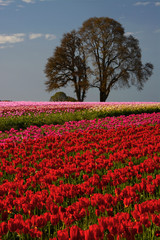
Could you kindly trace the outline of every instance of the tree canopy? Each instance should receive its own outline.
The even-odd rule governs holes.
[[[99,17],[101,18],[94,17],[85,21],[77,32],[74,30],[70,33],[64,35],[60,47],[56,47],[53,57],[49,58],[45,70],[46,76],[48,79],[45,84],[47,85],[47,90],[50,91],[57,88],[67,86],[68,82],[71,82],[77,97],[78,101],[83,101],[89,88],[98,88],[100,95],[100,102],[105,102],[111,90],[114,89],[128,87],[128,88],[132,85],[136,86],[138,90],[142,90],[145,82],[147,81],[152,74],[153,70],[153,65],[150,63],[142,64],[141,54],[141,50],[139,46],[139,41],[131,35],[126,37],[124,29],[121,24],[113,19],[105,17]]]
[[[63,92],[56,92],[52,97],[51,95],[50,101],[63,101],[61,102],[66,101],[67,97],[67,95]]]
[[[56,92],[52,97],[51,95],[50,101],[58,102],[63,101],[61,102],[67,101],[72,102],[76,102],[76,99],[72,97],[68,96],[63,92]]]
[[[84,22],[80,30],[81,38],[83,39],[85,51],[87,55],[92,61],[92,80],[91,87],[99,88],[100,94],[100,101],[105,102],[112,88],[123,87],[129,87],[134,84],[138,90],[142,90],[144,84],[152,74],[153,66],[151,63],[146,63],[144,66],[141,61],[141,52],[138,40],[131,35],[127,37],[124,32],[124,29],[121,24],[114,20],[106,17],[96,18],[91,18]]]
[[[86,62],[85,53],[82,46],[81,40],[78,36],[77,32],[73,30],[72,32],[65,34],[64,34],[60,47],[56,47],[53,56],[49,58],[44,71],[48,79],[49,80],[44,83],[47,85],[47,91],[51,91],[55,89],[57,89],[61,87],[66,87],[70,81],[72,87],[74,87],[74,90],[76,94],[78,102],[79,101],[83,101],[86,96],[86,91],[88,90],[89,84],[87,76],[87,66]]]

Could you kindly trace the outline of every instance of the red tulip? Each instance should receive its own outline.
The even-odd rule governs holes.
[[[67,229],[63,229],[65,230],[58,230],[57,232],[57,236],[58,240],[69,240],[69,237]]]
[[[78,226],[75,225],[71,227],[70,230],[70,240],[81,240],[82,238],[81,239],[80,228],[79,230]]]
[[[5,222],[1,222],[0,227],[0,236],[3,235],[7,234],[8,230],[8,224]]]

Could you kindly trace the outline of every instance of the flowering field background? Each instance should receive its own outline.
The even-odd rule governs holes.
[[[0,239],[24,239],[74,240],[125,239],[129,240],[136,239],[143,239],[148,240],[160,238],[160,110],[160,103],[67,103],[0,102],[0,206]]]

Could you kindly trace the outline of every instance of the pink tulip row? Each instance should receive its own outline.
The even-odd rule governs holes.
[[[38,114],[44,112],[49,114],[50,113],[54,112],[54,113],[63,111],[68,112],[73,112],[78,110],[87,109],[91,109],[91,111],[107,111],[124,109],[136,109],[140,107],[143,108],[152,108],[159,107],[160,109],[160,103],[156,102],[104,102],[102,103],[100,102],[52,102],[0,102],[0,117],[7,116],[5,117],[11,116],[20,115],[19,116],[30,113]]]
[[[115,105],[120,104],[120,105],[124,104],[128,105],[129,103],[130,105],[137,104],[159,104],[159,102],[42,102],[24,101],[17,101],[5,102],[1,101],[0,103],[0,107],[10,107],[27,106],[42,106],[51,105],[56,106],[56,105],[60,106],[67,105],[65,106],[70,105],[74,106],[85,105],[93,106],[96,105]]]

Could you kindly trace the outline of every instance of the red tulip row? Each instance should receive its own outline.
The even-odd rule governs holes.
[[[26,129],[22,131],[14,130],[16,129],[12,128],[8,131],[5,131],[3,134],[0,130],[0,144],[4,144],[5,142],[9,143],[10,142],[21,142],[23,138],[24,139],[28,139],[30,138],[35,139],[47,136],[59,135],[58,136],[64,135],[68,132],[73,132],[77,130],[81,132],[84,130],[88,131],[92,129],[102,129],[100,128],[107,129],[115,129],[121,126],[127,127],[130,126],[137,126],[146,124],[153,125],[160,123],[160,112],[158,113],[154,113],[148,114],[150,113],[136,114],[132,114],[128,116],[111,117],[107,117],[102,119],[87,120],[75,121],[64,122],[66,123],[62,125],[44,125],[40,127],[35,126],[31,126]]]
[[[160,182],[160,124],[150,125],[144,124],[140,126],[119,127],[116,129],[96,129],[70,132],[60,136],[46,136],[42,138],[22,140],[22,142],[10,142],[0,145],[0,236],[4,239],[16,239],[17,235],[22,239],[31,239],[35,238],[48,239],[82,239],[86,240],[91,239],[119,239],[123,238],[130,239],[141,239],[142,235],[148,237],[158,236],[160,228],[160,192],[159,188]]]

